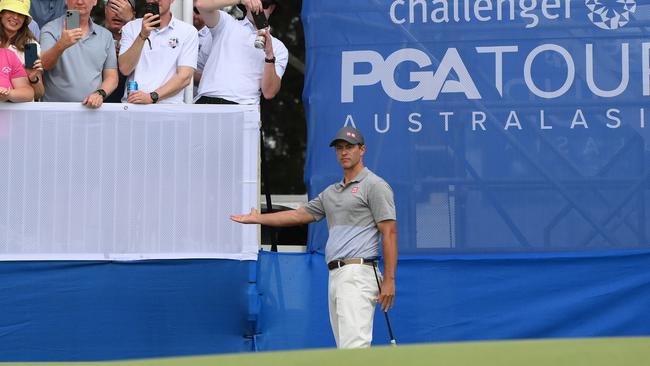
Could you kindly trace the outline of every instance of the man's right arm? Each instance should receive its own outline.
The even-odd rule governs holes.
[[[227,6],[232,6],[242,4],[246,6],[246,8],[257,13],[258,12],[263,10],[261,0],[197,0],[196,5],[206,25],[210,28],[214,28],[219,23],[220,17],[219,10]]]
[[[137,29],[136,23],[129,22],[123,29],[120,52],[118,59],[118,67],[120,72],[124,75],[130,75],[135,69],[139,61],[145,42],[151,42],[147,40],[151,32],[159,22],[159,15],[154,15],[147,13],[142,19],[140,29]]]
[[[83,37],[83,32],[80,27],[75,29],[63,29],[59,40],[57,40],[52,32],[43,30],[40,41],[41,47],[44,50],[41,55],[41,62],[44,70],[50,70],[54,68],[64,51],[78,42]]]
[[[303,207],[293,210],[283,211],[265,214],[260,214],[254,207],[249,214],[237,215],[231,215],[230,217],[233,221],[245,224],[260,224],[268,226],[279,227],[294,226],[311,223],[317,220]]]

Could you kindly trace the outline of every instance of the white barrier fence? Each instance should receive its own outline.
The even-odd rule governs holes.
[[[0,108],[0,251],[0,260],[105,259],[207,258],[256,259],[259,242],[257,226],[231,223],[228,216],[232,213],[246,212],[258,203],[259,110],[257,106],[167,106],[104,105],[100,110],[90,110],[78,104],[56,103],[33,103],[19,104],[1,103]]]

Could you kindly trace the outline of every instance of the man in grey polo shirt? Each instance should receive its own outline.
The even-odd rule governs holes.
[[[345,127],[339,130],[329,146],[335,146],[337,158],[343,170],[343,180],[328,187],[305,206],[295,210],[260,215],[254,208],[249,214],[230,216],[233,221],[248,224],[261,224],[271,226],[287,226],[305,224],[327,218],[329,234],[325,252],[329,270],[329,303],[330,321],[338,348],[356,348],[369,347],[371,343],[375,302],[381,303],[382,310],[386,311],[393,306],[395,293],[395,274],[397,263],[397,236],[395,208],[392,189],[385,181],[363,166],[363,156],[366,150],[363,135],[355,128]],[[378,292],[375,261],[379,256],[380,236],[382,238],[385,275]]]
[[[42,53],[41,58],[43,67],[45,71],[43,77],[45,92],[42,100],[49,102],[79,102],[91,108],[96,108],[100,107],[107,95],[111,94],[116,87],[118,82],[117,61],[114,42],[111,33],[104,28],[94,23],[90,17],[90,13],[97,0],[67,0],[68,9],[78,10],[80,14],[80,28],[67,29],[64,15],[48,23],[42,28],[40,40]]]

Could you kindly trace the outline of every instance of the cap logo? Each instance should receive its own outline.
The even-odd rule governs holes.
[[[348,136],[352,136],[350,137],[356,138],[356,135],[352,132],[347,132],[346,135]]]

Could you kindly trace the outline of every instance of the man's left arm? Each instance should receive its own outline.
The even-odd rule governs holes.
[[[104,91],[106,95],[110,95],[117,87],[119,77],[118,72],[116,68],[109,69],[104,69],[102,72],[102,82],[99,88]],[[91,108],[98,108],[102,105],[105,97],[98,92],[94,91],[83,100],[82,103],[84,105]]]
[[[281,78],[286,67],[288,59],[288,53],[284,47],[276,51],[273,46],[272,38],[270,34],[269,27],[265,31],[266,43],[264,51],[266,60],[270,60],[275,59],[275,62],[265,62],[262,78],[261,87],[262,94],[265,99],[272,99],[277,95],[281,87]],[[280,69],[281,73],[278,73],[278,69]]]
[[[381,290],[378,298],[378,302],[381,303],[382,311],[386,312],[394,306],[395,290],[395,276],[397,264],[398,251],[397,246],[397,228],[395,220],[386,220],[378,223],[378,230],[382,233],[383,241],[384,278],[381,286]]]
[[[104,98],[112,93],[117,87],[119,78],[117,61],[117,57],[115,49],[115,44],[111,36],[106,36],[104,39],[106,50],[106,54],[107,56],[104,62],[102,72],[102,81],[98,89],[83,99],[82,104],[91,108],[99,108],[103,104]],[[100,90],[104,91],[100,94]]]

